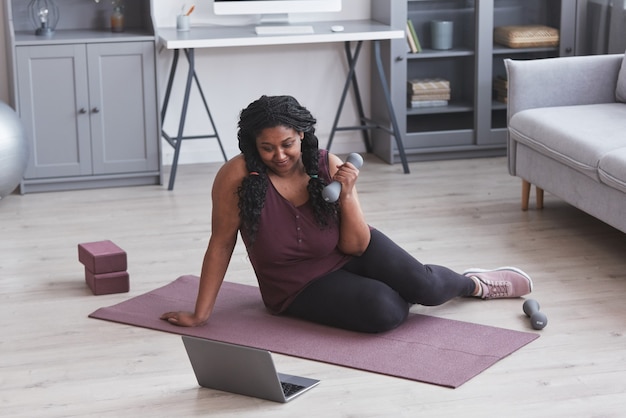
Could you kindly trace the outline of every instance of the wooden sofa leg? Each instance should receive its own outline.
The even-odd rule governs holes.
[[[522,179],[522,210],[527,212],[529,205],[529,201],[532,184],[526,180]],[[544,190],[536,186],[535,185],[536,191],[536,205],[537,209],[543,209],[544,195]]]
[[[527,211],[528,210],[530,191],[531,187],[531,183],[523,179],[522,180],[522,201],[521,199],[522,204],[521,207],[523,211]]]

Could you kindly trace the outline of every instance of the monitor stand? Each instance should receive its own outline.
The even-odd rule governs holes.
[[[261,36],[282,35],[309,34],[315,33],[312,25],[298,25],[289,23],[289,19],[287,14],[267,14],[260,17],[259,24],[255,28],[256,34]]]

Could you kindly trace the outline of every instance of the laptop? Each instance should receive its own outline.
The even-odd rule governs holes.
[[[181,336],[199,385],[208,388],[284,403],[291,400],[319,384],[319,380],[284,374],[277,372],[270,352],[265,350],[244,346],[188,336]]]

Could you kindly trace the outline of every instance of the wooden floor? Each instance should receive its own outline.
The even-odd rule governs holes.
[[[164,186],[154,186],[8,196],[0,201],[0,415],[10,417],[130,416],[135,417],[249,416],[260,417],[500,417],[624,417],[626,403],[626,235],[546,194],[544,211],[520,211],[521,181],[508,175],[504,158],[418,163],[411,164],[411,175],[369,156],[359,179],[359,192],[369,223],[384,231],[424,263],[442,264],[460,270],[470,267],[520,266],[535,278],[535,297],[550,321],[543,331],[533,331],[522,312],[522,300],[456,300],[435,308],[414,307],[414,311],[435,316],[540,333],[541,337],[455,390],[279,355],[274,356],[279,370],[323,380],[319,387],[286,405],[198,388],[179,336],[87,318],[90,312],[159,287],[184,274],[198,274],[210,230],[210,187],[218,165],[180,166],[175,191],[168,192]],[[77,243],[111,239],[128,252],[131,293],[94,296],[85,285],[83,269],[77,258]],[[254,274],[239,242],[226,280],[255,285]]]

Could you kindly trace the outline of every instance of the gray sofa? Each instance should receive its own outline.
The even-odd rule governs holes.
[[[537,207],[542,208],[544,190],[614,227],[626,233],[626,66],[623,54],[552,58],[524,61],[507,59],[505,63],[508,77],[508,166],[510,174],[522,178],[522,210],[528,209],[529,194],[532,184],[537,188]]]

